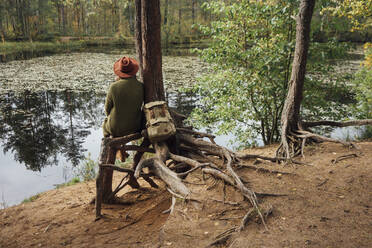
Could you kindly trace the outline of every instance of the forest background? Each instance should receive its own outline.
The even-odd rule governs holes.
[[[134,0],[0,0],[0,33],[2,42],[9,41],[56,41],[63,37],[101,37],[121,39],[131,42],[134,35],[135,15]],[[161,0],[162,30],[162,36],[163,42],[182,43],[203,40],[207,39],[194,24],[209,24],[220,17],[216,12],[212,12],[204,7],[215,1],[187,0]],[[354,20],[345,16],[336,16],[326,12],[320,13],[324,8],[337,5],[336,1],[319,1],[314,15],[312,37],[315,41],[324,42],[330,39],[335,39],[340,42],[346,41],[357,42],[366,42],[371,40],[372,30],[368,28],[361,29],[353,28]],[[222,0],[218,1],[227,5],[238,3],[242,1]],[[366,22],[368,18],[368,13],[363,13],[367,15],[357,17],[359,22]],[[294,4],[299,1],[285,1],[285,2]],[[283,1],[276,1],[279,5],[283,5]],[[273,1],[260,1],[265,4]],[[364,3],[369,1],[358,1]]]

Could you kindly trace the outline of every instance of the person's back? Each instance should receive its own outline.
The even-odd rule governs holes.
[[[117,75],[121,78],[112,84],[109,89],[106,99],[105,110],[107,117],[103,125],[104,136],[110,136],[116,137],[128,135],[128,134],[140,131],[141,125],[142,112],[141,108],[144,100],[144,85],[136,79],[135,74],[137,72],[136,67],[130,71],[131,74],[119,72],[114,70]],[[135,62],[132,58],[130,63]],[[119,68],[118,62],[116,64]],[[123,66],[119,67],[123,69]]]

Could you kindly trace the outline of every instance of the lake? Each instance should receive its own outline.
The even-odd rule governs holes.
[[[105,93],[114,76],[112,69],[114,62],[121,56],[126,55],[133,56],[134,49],[125,51],[111,50],[100,52],[68,53],[0,63],[0,148],[0,203],[0,207],[4,205],[9,206],[20,203],[23,199],[52,188],[56,185],[67,182],[76,174],[79,167],[87,156],[97,162],[102,134],[101,124],[104,118],[104,107]],[[208,66],[200,61],[197,57],[191,56],[163,56],[163,76],[169,105],[184,114],[189,114],[198,102],[198,97],[178,91],[181,87],[193,84],[196,78],[208,70]],[[358,135],[359,129],[334,129],[331,135],[340,139],[351,138]],[[228,140],[234,139],[232,135],[218,136],[216,140],[218,144],[229,146]]]

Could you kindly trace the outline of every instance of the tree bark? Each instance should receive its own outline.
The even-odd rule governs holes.
[[[143,72],[143,63],[142,44],[142,27],[141,22],[142,24],[142,7],[141,0],[135,0],[136,15],[135,22],[136,26],[135,30],[136,42],[136,50],[138,57],[139,61],[140,73],[140,79],[143,83],[143,76],[142,78]]]
[[[142,52],[142,57],[139,52],[140,61],[142,64],[142,76],[145,88],[145,103],[160,100],[165,100],[162,72],[162,64],[161,41],[161,24],[160,5],[159,0],[151,0],[153,1],[142,0],[141,3],[141,43],[137,43],[138,48],[136,50]],[[138,35],[137,40],[138,42]]]
[[[308,51],[310,40],[310,26],[315,4],[315,0],[302,0],[300,4],[299,11],[296,21],[297,21],[296,30],[296,41],[295,52],[292,66],[292,70],[287,97],[283,108],[281,120],[282,128],[282,133],[281,138],[286,157],[290,159],[287,137],[291,131],[295,131],[299,129],[300,113],[300,109],[303,96],[303,88],[306,70]]]

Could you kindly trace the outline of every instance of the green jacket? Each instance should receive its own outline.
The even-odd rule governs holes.
[[[142,106],[144,98],[144,85],[135,78],[137,77],[126,78],[115,82],[111,85],[107,94],[105,105],[105,111],[107,116],[103,124],[103,132],[105,137],[109,136],[118,137],[127,135],[134,132],[140,131],[141,127]]]

